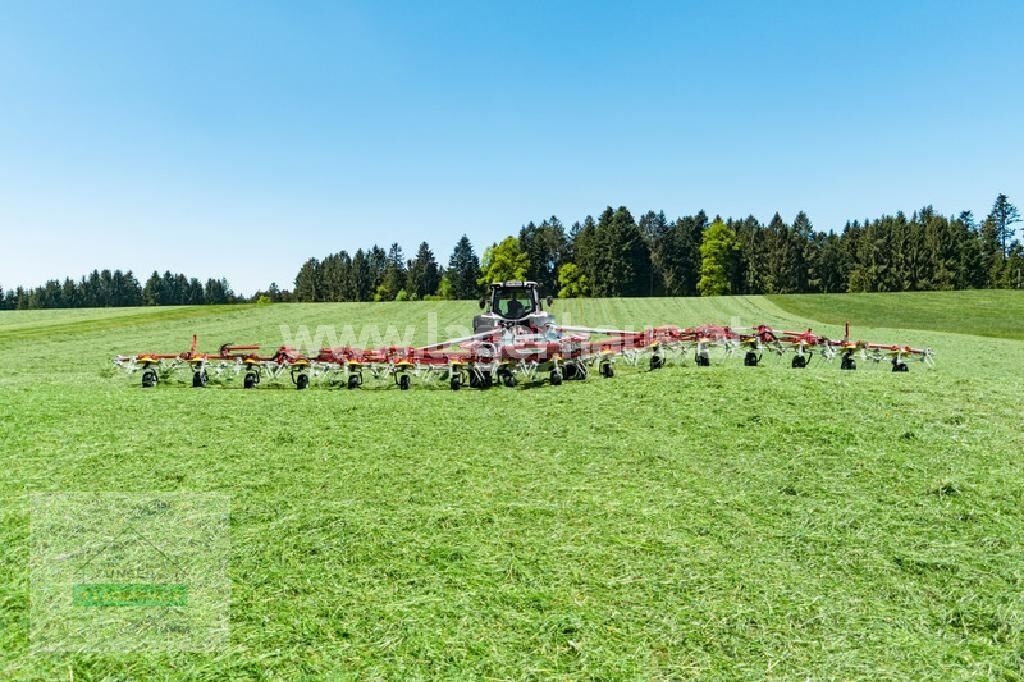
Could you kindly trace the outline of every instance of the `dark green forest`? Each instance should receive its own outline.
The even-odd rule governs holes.
[[[153,272],[144,285],[140,283],[131,270],[125,271],[96,270],[76,281],[69,277],[63,280],[49,280],[45,285],[29,290],[20,288],[4,291],[0,288],[0,310],[55,308],[120,307],[166,305],[193,305],[234,303],[243,301],[234,295],[226,279],[210,279],[203,283],[195,278],[189,278],[182,274]]]
[[[559,297],[682,296],[745,294],[922,291],[976,288],[1021,288],[1024,248],[1015,233],[1020,211],[1001,193],[987,216],[978,220],[969,210],[954,216],[939,215],[929,206],[908,215],[901,212],[872,219],[848,221],[840,232],[818,232],[804,211],[788,222],[777,212],[766,225],[752,216],[742,219],[711,219],[704,211],[670,220],[663,212],[647,212],[637,219],[625,206],[605,210],[566,227],[556,216],[524,225],[517,233],[492,244],[479,255],[465,235],[457,242],[446,262],[441,262],[427,242],[421,243],[412,258],[407,258],[398,244],[338,252],[304,262],[290,291],[274,284],[248,298],[235,297],[226,279],[201,281],[181,274],[153,272],[143,285],[130,271],[95,271],[79,280],[52,280],[35,289],[0,290],[0,309],[217,304],[247,301],[364,301],[470,299],[478,297],[487,282],[522,278],[539,282],[545,292]]]
[[[712,219],[704,212],[669,220],[664,212],[649,212],[636,219],[626,207],[607,208],[595,219],[592,215],[567,227],[555,216],[523,226],[517,234],[490,245],[479,258],[465,235],[455,246],[445,266],[439,262],[427,241],[420,244],[413,258],[406,259],[399,244],[331,254],[322,259],[310,258],[299,270],[292,293],[275,290],[261,293],[275,300],[322,301],[414,300],[436,298],[477,298],[486,282],[508,279],[526,279],[540,282],[544,291],[560,297],[675,296],[746,294],[910,291],[1020,287],[1024,248],[1014,234],[1020,215],[1004,194],[998,196],[989,215],[979,221],[969,211],[946,217],[927,207],[908,216],[903,213],[871,220],[849,221],[838,234],[816,231],[807,215],[800,211],[789,224],[778,213],[765,225],[752,216],[742,219]]]

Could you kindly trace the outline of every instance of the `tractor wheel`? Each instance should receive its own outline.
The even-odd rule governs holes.
[[[607,379],[613,378],[614,374],[614,369],[611,363],[605,363],[600,366],[600,372],[601,376]]]
[[[801,355],[797,355],[792,358],[791,367],[794,368],[805,368],[807,363],[806,361],[806,357]]]
[[[656,355],[652,355],[650,359],[650,370],[655,370],[660,369],[663,365],[663,361],[661,357]]]
[[[195,372],[194,371],[192,384],[193,388],[205,388],[207,385],[208,378],[206,370],[200,370]]]
[[[258,382],[257,376],[254,372],[250,372],[245,375],[243,382],[243,387],[246,389],[251,389],[255,387]]]
[[[556,371],[551,371],[549,379],[551,384],[556,386],[561,385],[563,380],[563,376],[560,372]]]
[[[450,382],[450,386],[451,390],[456,391],[460,389],[462,385],[461,375],[456,374],[451,377]]]
[[[143,372],[142,379],[142,388],[151,388],[156,386],[157,382],[157,376],[155,371],[151,370],[147,370]]]
[[[307,388],[309,384],[309,376],[306,374],[299,374],[296,379],[296,388],[299,390],[303,390]]]
[[[351,390],[359,387],[361,383],[359,375],[353,374],[348,377],[347,382],[347,388]]]
[[[411,386],[411,377],[407,374],[402,374],[399,378],[399,388],[402,390],[408,390]]]

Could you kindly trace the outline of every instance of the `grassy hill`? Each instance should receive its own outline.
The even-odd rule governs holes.
[[[791,326],[840,335],[843,320],[852,319],[857,337],[933,347],[938,370],[839,372],[836,367],[675,367],[535,390],[449,391],[201,390],[167,387],[149,391],[107,369],[114,353],[185,350],[194,332],[205,349],[230,341],[277,345],[307,330],[325,341],[375,329],[417,343],[465,330],[477,307],[473,303],[301,304],[200,309],[0,313],[0,414],[0,678],[24,679],[260,679],[333,678],[734,679],[738,677],[866,679],[1021,678],[1024,645],[1022,449],[1019,358],[1024,348],[1019,296],[971,292],[958,294],[558,301],[554,310],[565,322],[621,326],[710,322]],[[29,654],[29,493],[66,491],[212,491],[231,495],[231,645],[219,654]],[[967,315],[1007,338],[965,337]]]
[[[940,331],[1000,338],[1024,339],[1024,290],[979,290],[954,292],[913,292],[890,294],[779,295],[767,297],[776,305],[795,315],[833,324],[842,324],[847,320],[876,327],[908,328]]]

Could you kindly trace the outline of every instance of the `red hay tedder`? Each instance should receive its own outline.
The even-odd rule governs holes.
[[[912,359],[934,368],[933,350],[851,340],[848,322],[843,340],[832,340],[808,331],[777,331],[763,324],[749,329],[710,324],[691,328],[663,326],[633,331],[558,325],[543,305],[536,282],[509,281],[492,285],[489,299],[480,299],[483,313],[473,318],[474,334],[422,347],[324,348],[313,354],[285,346],[261,354],[262,346],[223,344],[216,353],[199,352],[195,335],[190,350],[176,354],[143,353],[113,358],[115,364],[132,374],[142,371],[142,387],[153,387],[183,371],[191,374],[193,387],[206,387],[211,373],[225,384],[241,375],[244,389],[288,380],[300,390],[314,383],[324,386],[344,386],[351,389],[367,386],[396,386],[404,391],[417,383],[477,388],[547,380],[554,386],[565,380],[585,380],[593,373],[611,379],[617,362],[657,370],[672,364],[693,364],[704,367],[741,355],[745,366],[759,367],[766,355],[791,356],[790,367],[800,369],[808,367],[815,355],[830,363],[839,357],[841,370],[855,370],[857,359],[878,364],[887,361],[894,372],[906,372]]]

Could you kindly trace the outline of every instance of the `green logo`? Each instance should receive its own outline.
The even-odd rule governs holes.
[[[160,607],[175,606],[184,607],[188,605],[188,590],[186,584],[163,584],[99,583],[97,584],[77,584],[72,586],[72,602],[74,606],[87,607]]]

